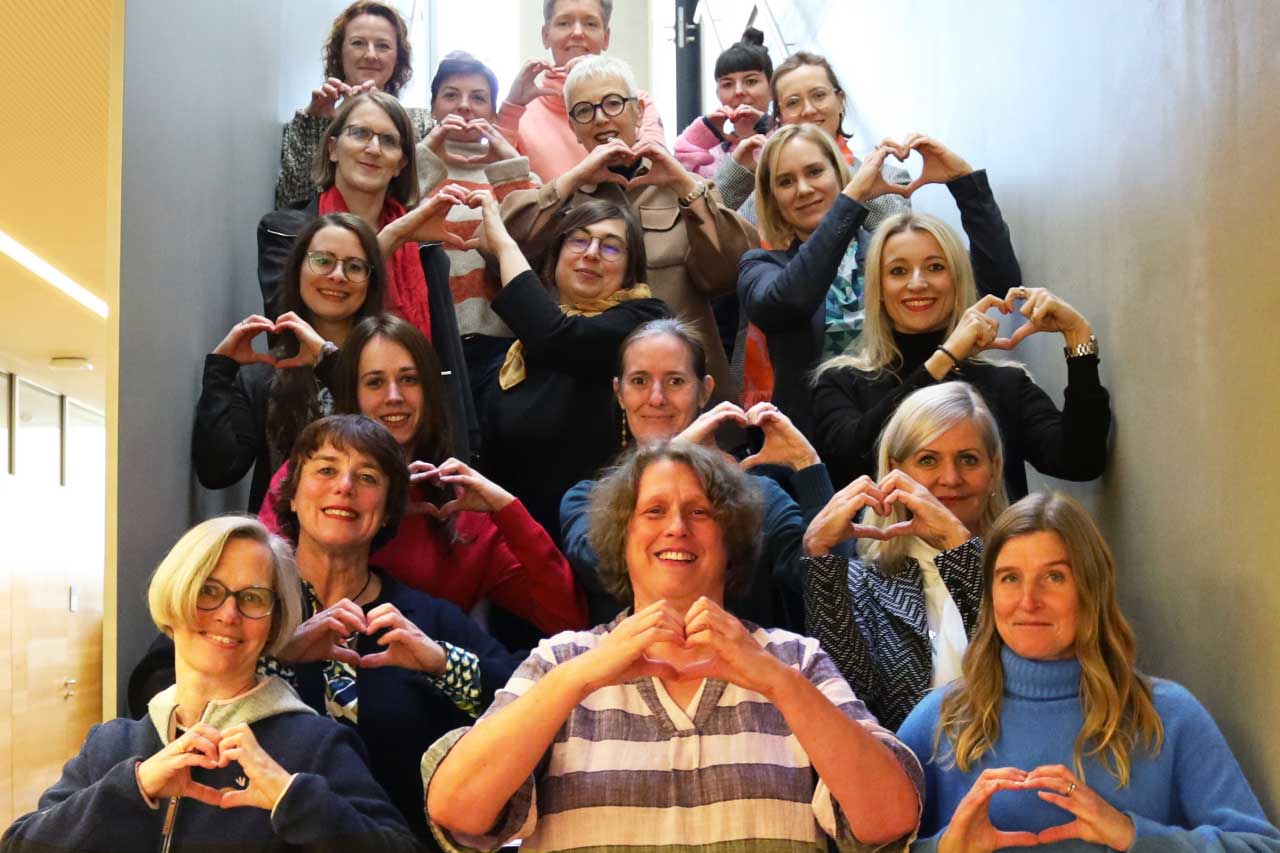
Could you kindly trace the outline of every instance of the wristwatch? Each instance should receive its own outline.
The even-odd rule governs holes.
[[[697,200],[705,195],[709,185],[704,181],[699,180],[695,182],[695,188],[683,197],[678,198],[678,203],[681,207],[688,208]]]
[[[339,346],[335,343],[331,341],[325,341],[319,352],[315,366],[318,366],[330,357],[336,355],[339,351]]]
[[[1064,347],[1064,355],[1068,359],[1091,355],[1096,356],[1099,354],[1099,348],[1096,336],[1090,335],[1089,340],[1085,343]]]

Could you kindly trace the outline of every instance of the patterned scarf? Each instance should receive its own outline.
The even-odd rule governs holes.
[[[847,353],[861,334],[865,318],[864,290],[862,270],[858,268],[856,257],[858,242],[856,236],[850,242],[840,263],[835,277],[826,295],[824,307],[823,359]]]
[[[346,721],[353,725],[358,723],[358,706],[357,675],[355,669],[349,664],[334,660],[325,660],[322,669],[325,686],[325,699],[326,713],[335,720]],[[306,579],[302,579],[304,598],[304,620],[325,609],[313,587]],[[355,648],[355,634],[353,638],[337,641],[346,648]]]
[[[652,291],[644,284],[637,283],[631,287],[619,289],[609,296],[602,299],[589,300],[573,305],[560,305],[561,311],[567,316],[581,316],[590,317],[597,316],[614,307],[628,301],[652,297]],[[509,348],[499,374],[499,383],[502,390],[509,390],[524,381],[527,375],[523,343],[517,339]]]

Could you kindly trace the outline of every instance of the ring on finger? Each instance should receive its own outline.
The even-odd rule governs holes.
[[[1077,787],[1076,782],[1071,782],[1068,786],[1066,791],[1066,795],[1070,796]]]

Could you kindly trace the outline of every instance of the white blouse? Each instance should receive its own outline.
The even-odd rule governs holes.
[[[961,662],[968,640],[961,615],[938,570],[935,561],[940,552],[918,538],[914,537],[907,553],[919,563],[923,583],[932,660],[932,676],[931,687],[938,687],[960,677],[962,673]]]

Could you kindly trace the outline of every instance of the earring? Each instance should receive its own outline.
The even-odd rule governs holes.
[[[623,449],[627,448],[628,444],[628,429],[625,409],[620,406],[621,416],[621,421],[620,442]]]

